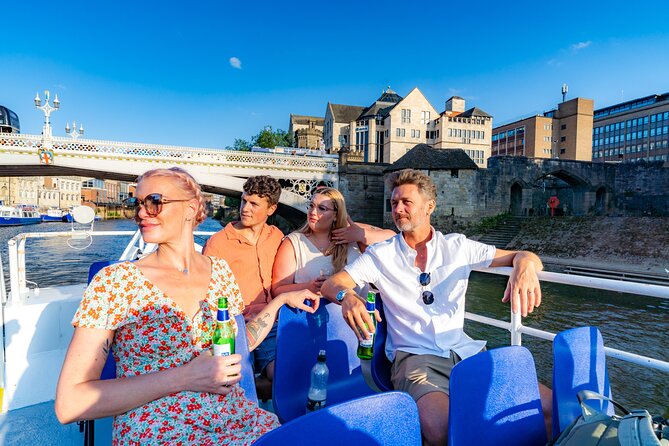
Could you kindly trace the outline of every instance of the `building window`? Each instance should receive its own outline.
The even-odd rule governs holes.
[[[451,169],[451,177],[453,178],[457,178],[459,177],[459,173],[458,169]]]
[[[566,153],[566,149],[564,148],[560,148],[560,154],[564,154]]]
[[[410,123],[411,121],[411,110],[409,109],[402,109],[401,112],[401,122],[404,123]]]
[[[411,137],[414,138],[420,138],[420,130],[411,129]]]
[[[405,135],[406,133],[404,128],[397,128],[396,131],[396,136],[401,137],[405,137]]]
[[[560,140],[561,142],[565,142],[566,141],[566,137],[565,136],[561,136]]]
[[[561,126],[561,130],[566,130],[567,127],[566,124],[562,124]]]
[[[421,111],[421,124],[427,124],[430,120],[430,112],[428,111]]]

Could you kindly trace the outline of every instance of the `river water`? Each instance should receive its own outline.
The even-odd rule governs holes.
[[[663,360],[669,362],[669,300],[547,283],[542,285],[543,303],[532,315],[523,320],[524,325],[548,331],[555,332],[578,326],[593,325],[599,328],[607,346]],[[96,237],[87,249],[79,251],[71,249],[63,238],[29,239],[26,245],[26,261],[27,279],[43,287],[86,282],[88,266],[93,262],[118,258],[130,237]],[[669,418],[669,374],[635,365],[612,358],[606,358],[614,398],[630,408],[646,408],[653,414],[662,414]],[[473,272],[467,296],[466,311],[509,321],[509,306],[500,302],[505,286],[505,277]],[[551,342],[524,335],[522,344],[529,348],[534,356],[540,381],[550,386],[552,369]],[[0,249],[6,278],[8,279],[7,240],[22,232],[70,231],[70,223],[48,223],[21,227],[0,227]],[[509,332],[467,320],[465,329],[472,338],[488,340],[488,348],[509,345]],[[136,230],[134,222],[126,219],[95,222],[95,230]],[[216,231],[222,228],[217,220],[207,219],[197,230]],[[200,237],[196,241],[203,244],[207,237]]]

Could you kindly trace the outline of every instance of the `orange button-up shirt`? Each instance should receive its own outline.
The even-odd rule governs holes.
[[[230,267],[240,288],[245,307],[243,314],[247,321],[259,313],[272,298],[271,294],[272,272],[275,257],[280,244],[283,238],[283,233],[275,226],[265,224],[255,246],[234,228],[234,223],[229,223],[224,229],[216,233],[207,242],[202,253],[224,259]]]

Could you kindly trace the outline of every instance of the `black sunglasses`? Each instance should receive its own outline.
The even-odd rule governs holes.
[[[146,213],[151,217],[157,216],[162,210],[162,205],[177,202],[185,202],[191,199],[166,199],[159,193],[147,194],[143,200],[136,197],[130,197],[122,201],[125,214],[127,218],[132,218],[136,217],[142,207],[144,207]]]
[[[425,305],[431,305],[434,301],[434,294],[430,291],[423,291],[421,295],[423,301]],[[424,287],[430,284],[430,273],[423,272],[419,275],[418,279],[421,286]]]

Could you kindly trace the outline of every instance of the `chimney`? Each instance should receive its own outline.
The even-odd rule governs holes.
[[[450,112],[461,113],[465,111],[465,100],[458,96],[453,96],[448,100],[446,101],[445,106],[445,111]]]

